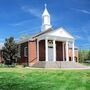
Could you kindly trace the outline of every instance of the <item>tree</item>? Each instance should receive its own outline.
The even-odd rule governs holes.
[[[79,53],[79,62],[85,62],[86,60],[90,60],[90,50],[80,50]]]
[[[84,52],[85,51],[81,50],[79,52],[79,60],[80,64],[82,62],[84,62]]]
[[[5,39],[5,41],[4,46],[2,52],[3,50],[3,57],[5,64],[10,65],[11,65],[16,62],[17,56],[17,43],[16,45],[15,41],[13,37],[12,37]]]
[[[90,60],[90,51],[89,49],[88,56],[88,60]]]

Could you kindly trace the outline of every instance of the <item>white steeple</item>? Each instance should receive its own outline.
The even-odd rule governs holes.
[[[42,31],[44,31],[50,28],[51,28],[50,18],[50,14],[49,14],[47,9],[47,5],[45,3],[45,9],[42,15]]]

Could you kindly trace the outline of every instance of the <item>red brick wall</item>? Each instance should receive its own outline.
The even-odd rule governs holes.
[[[32,41],[29,41],[28,44],[28,53],[29,51],[28,56],[29,63],[35,63],[37,60],[37,47],[36,40]]]
[[[20,54],[21,58],[19,62],[20,63],[28,63],[28,55],[26,58],[24,55],[24,48],[27,47],[28,47],[28,42],[23,42],[25,43],[20,44]]]
[[[73,59],[72,58],[72,49],[70,47],[69,52],[69,58]],[[76,62],[77,60],[78,62],[78,50],[75,50],[75,58],[77,58]]]
[[[41,40],[39,43],[39,60],[41,61],[45,61],[45,40]]]
[[[72,50],[73,49],[69,48],[69,61],[72,61]],[[78,62],[78,50],[75,50],[75,58],[77,58],[76,62],[77,60]],[[65,53],[64,54],[66,60],[66,44],[64,47],[64,51]]]
[[[32,41],[26,42],[21,44],[21,63],[27,63],[25,62],[34,63],[37,61],[37,44],[35,39],[34,41]],[[56,41],[56,60],[58,61],[62,61],[63,59],[63,49],[62,42]],[[39,43],[39,60],[41,61],[45,61],[45,40],[41,40]],[[24,57],[24,47],[28,46],[26,47],[28,47],[28,57]],[[72,60],[72,49],[69,49],[69,58],[70,56]],[[76,56],[78,60],[78,51],[75,51],[75,58]],[[64,57],[66,57],[66,51],[64,46],[65,54],[64,52]]]

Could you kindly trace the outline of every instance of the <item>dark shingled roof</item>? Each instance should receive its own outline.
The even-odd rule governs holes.
[[[26,42],[33,40],[37,37],[44,34],[49,32],[54,30],[51,28],[48,29],[48,30],[41,32],[35,35],[30,38],[21,40],[22,41],[17,42],[18,44]]]
[[[54,30],[52,28],[51,29],[50,27],[48,30],[41,32],[32,37],[33,38],[35,38],[39,36],[47,33]]]

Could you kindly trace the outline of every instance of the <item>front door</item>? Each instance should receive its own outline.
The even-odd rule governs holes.
[[[53,61],[53,48],[54,47],[50,46],[48,48],[48,61]]]

